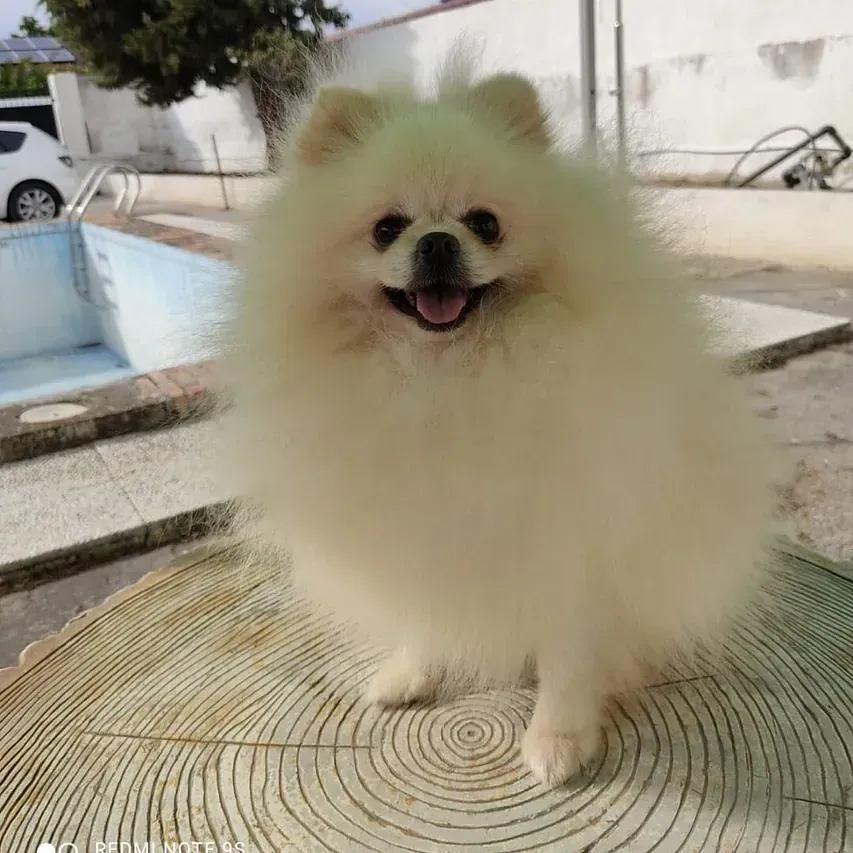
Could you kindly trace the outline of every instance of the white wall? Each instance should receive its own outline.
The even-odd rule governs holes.
[[[850,215],[853,199],[848,193],[828,192],[792,192],[781,190],[672,189],[660,191],[659,200],[672,225],[671,234],[687,252],[773,263],[796,268],[824,267],[853,273],[853,242],[851,238]]]
[[[52,74],[48,77],[49,89],[53,104],[59,139],[75,157],[85,159],[90,153],[86,124],[80,97],[78,74],[63,72]]]
[[[626,98],[635,151],[656,156],[642,160],[657,173],[702,177],[726,175],[740,152],[748,148],[762,136],[784,125],[799,124],[811,130],[833,123],[853,145],[853,3],[846,0],[629,0],[623,3],[626,69]],[[536,78],[569,136],[579,133],[579,16],[577,0],[486,0],[383,28],[353,34],[347,41],[355,60],[376,68],[386,64],[407,63],[419,76],[432,72],[451,39],[465,33],[482,41],[484,68],[516,69]],[[612,134],[616,100],[607,91],[614,85],[613,0],[599,0],[597,56],[600,118]],[[791,144],[801,137],[793,133],[775,142]],[[752,158],[748,166],[761,165],[761,155]]]
[[[650,204],[665,225],[666,233],[685,251],[800,267],[820,266],[853,272],[853,242],[850,238],[850,206],[853,202],[849,194],[833,192],[791,192],[783,190],[658,189],[651,192],[642,188],[642,202]],[[221,181],[215,176],[144,175],[142,200],[166,204],[185,203],[214,208],[224,208]],[[268,176],[236,177],[225,177],[225,186],[231,210],[252,210],[276,189],[275,179]],[[212,222],[218,232],[224,223]],[[231,239],[226,229],[224,237]]]
[[[247,84],[221,90],[199,86],[198,95],[165,109],[146,107],[139,104],[134,93],[128,89],[108,90],[100,88],[90,79],[69,74],[55,76],[52,86],[58,118],[66,144],[77,159],[84,161],[118,161],[132,165],[141,171],[202,173],[218,171],[213,139],[215,135],[222,171],[228,173],[255,173],[266,168],[265,139],[251,91]]]
[[[271,175],[225,176],[143,173],[139,201],[170,205],[190,204],[217,209],[245,210],[253,208],[264,202],[275,189],[275,181]],[[117,195],[123,188],[123,178],[110,175],[105,182],[110,195]]]

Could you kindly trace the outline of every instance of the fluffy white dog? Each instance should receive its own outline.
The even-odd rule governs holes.
[[[474,81],[447,74],[429,99],[401,86],[367,91],[343,87],[321,88],[289,138],[290,163],[280,191],[257,220],[237,303],[231,467],[254,518],[245,535],[292,558],[295,579],[316,597],[396,649],[369,689],[371,699],[389,706],[431,699],[461,679],[514,680],[533,660],[539,679],[538,700],[522,748],[529,769],[546,785],[560,784],[594,756],[600,742],[603,705],[609,695],[639,686],[648,670],[719,636],[760,583],[772,500],[773,458],[742,386],[709,351],[709,334],[667,258],[644,233],[628,200],[590,165],[557,149],[533,85],[511,74]]]

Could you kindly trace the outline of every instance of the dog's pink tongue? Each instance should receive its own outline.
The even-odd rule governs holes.
[[[466,303],[465,297],[460,293],[438,295],[434,293],[420,292],[416,294],[415,304],[416,310],[429,322],[437,325],[453,322],[458,318]]]

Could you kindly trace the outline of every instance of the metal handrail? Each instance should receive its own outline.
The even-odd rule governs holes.
[[[827,125],[812,133],[800,126],[792,125],[781,128],[763,137],[741,156],[730,171],[725,182],[727,186],[731,186],[736,173],[747,157],[758,150],[760,146],[772,138],[792,130],[801,131],[805,136],[804,140],[763,165],[735,184],[736,188],[744,188],[789,158],[810,146],[816,158],[820,157],[816,142],[822,136],[827,135],[835,142],[839,149],[834,159],[828,163],[822,163],[823,167],[818,177],[818,186],[822,189],[832,189],[825,181],[825,176],[830,176],[839,165],[853,155],[853,149],[843,140],[834,126]],[[788,183],[788,176],[793,170],[789,170],[782,174],[787,186],[791,189],[800,182],[795,179],[792,183]],[[810,185],[814,175],[812,174],[809,181]]]
[[[91,168],[65,209],[65,218],[70,223],[81,223],[89,205],[104,181],[110,174],[121,174],[124,182],[124,187],[118,195],[112,210],[117,213],[121,210],[130,191],[130,178],[135,178],[135,189],[125,210],[127,218],[131,215],[141,193],[141,176],[135,168],[124,164],[105,164]],[[74,271],[74,287],[79,296],[102,311],[106,306],[101,304],[93,298],[89,288],[86,253],[84,249],[81,228],[69,227],[69,233]]]
[[[131,196],[131,200],[125,212],[126,216],[130,217],[141,194],[141,177],[139,173],[134,167],[124,164],[104,164],[92,168],[86,176],[75,194],[66,207],[66,217],[72,221],[81,221],[89,205],[100,188],[104,180],[112,174],[121,174],[124,181],[124,187],[117,197],[112,210],[118,214],[130,190],[130,177],[135,179],[135,191]]]

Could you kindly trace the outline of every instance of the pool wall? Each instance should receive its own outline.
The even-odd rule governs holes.
[[[102,330],[98,311],[79,296],[74,285],[74,268],[68,223],[3,227],[0,231],[0,361],[9,360],[96,344],[102,340]]]
[[[59,222],[44,224],[6,227],[0,230],[0,362],[100,345],[106,346],[137,373],[146,373],[182,363],[197,361],[214,354],[209,334],[223,315],[223,300],[234,271],[230,263],[92,224]]]
[[[233,275],[233,267],[225,262],[135,236],[90,224],[82,224],[86,268],[93,301],[97,303],[103,343],[141,374],[182,363],[201,360],[213,354],[210,333],[222,315],[222,307],[227,285]]]

